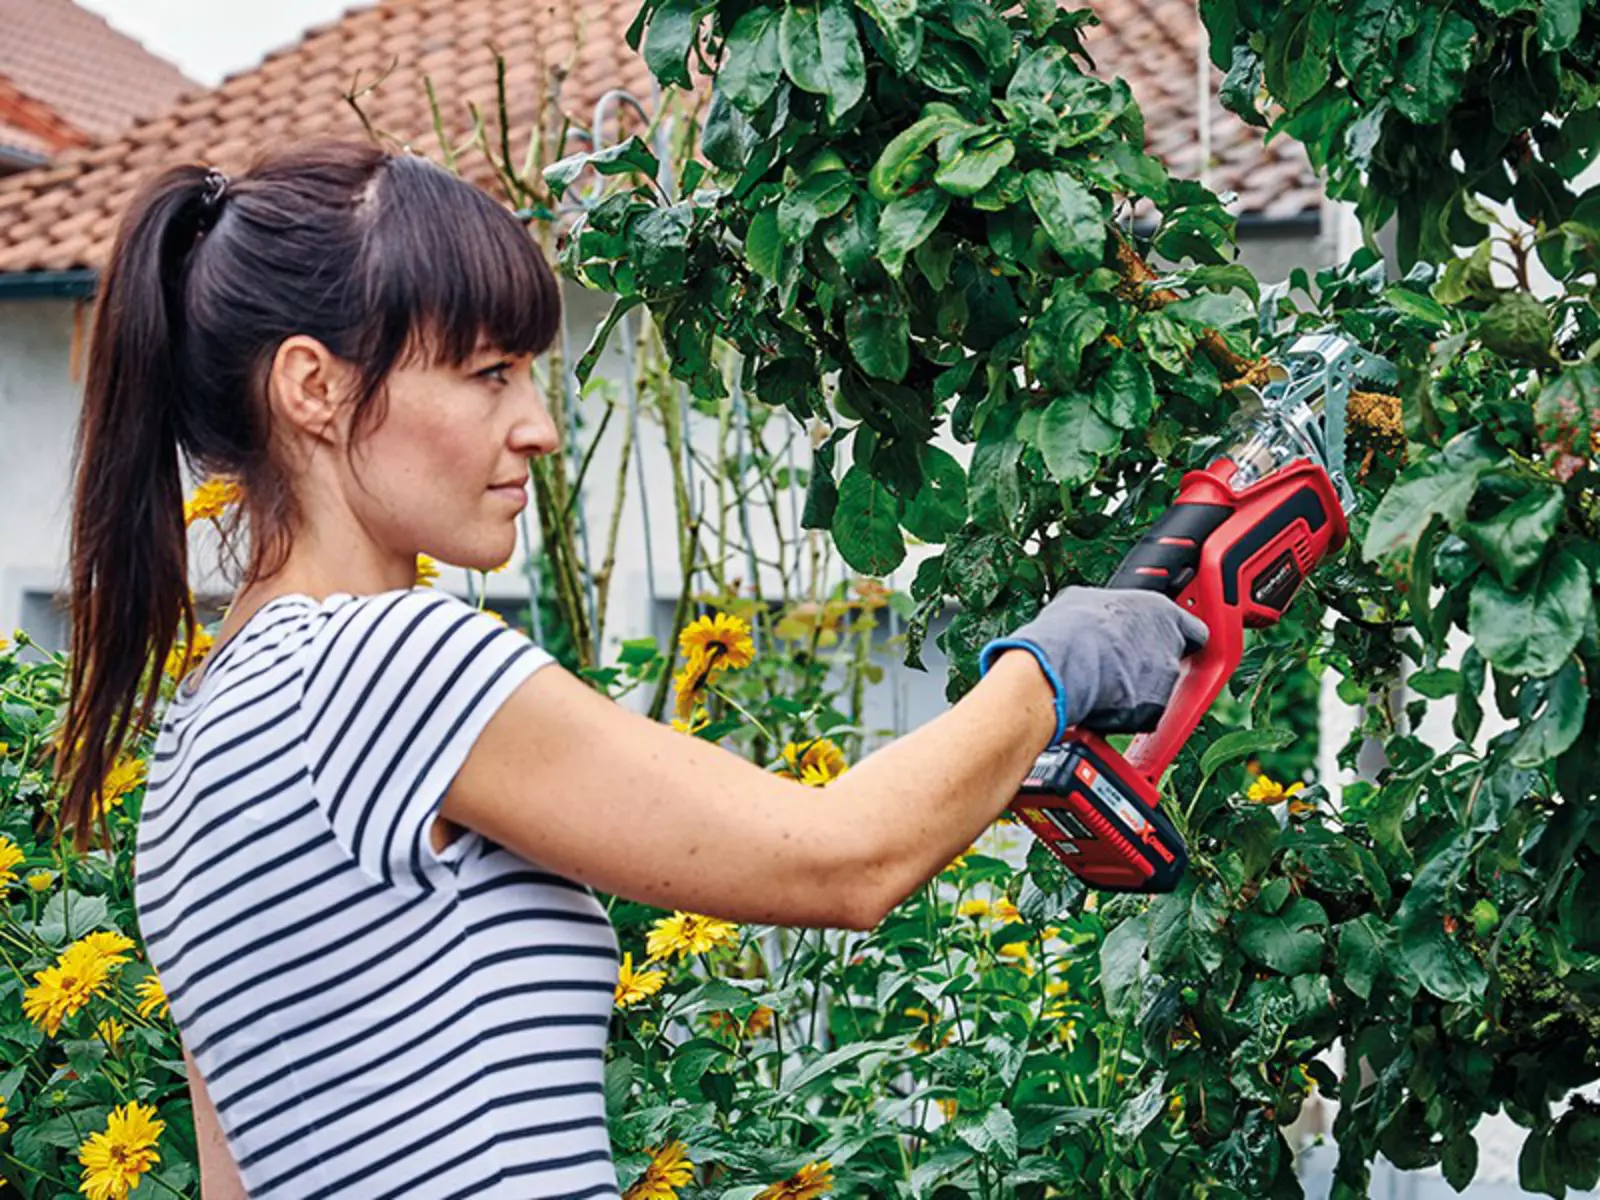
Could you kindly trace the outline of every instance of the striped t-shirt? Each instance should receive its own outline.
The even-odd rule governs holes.
[[[252,1200],[616,1197],[618,1188],[604,1119],[603,1056],[619,963],[614,929],[592,890],[547,871],[469,829],[436,855],[430,824],[476,737],[518,684],[553,658],[518,632],[451,595],[425,590],[398,590],[364,596],[283,594],[265,605],[206,662],[197,690],[183,684],[162,719],[138,833],[135,898],[141,932]]]

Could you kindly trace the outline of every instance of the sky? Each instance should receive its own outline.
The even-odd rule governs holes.
[[[177,64],[184,73],[201,84],[217,85],[226,75],[257,64],[268,52],[295,43],[306,28],[335,19],[350,8],[366,6],[355,0],[273,0],[269,3],[220,3],[216,0],[76,0],[83,7],[104,17],[112,26],[142,42],[147,49]]]

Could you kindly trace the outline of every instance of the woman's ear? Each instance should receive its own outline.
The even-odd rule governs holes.
[[[320,341],[307,335],[295,334],[280,343],[272,360],[268,381],[269,402],[274,409],[299,429],[318,439],[327,440],[330,423],[335,429],[343,427],[337,419],[355,381],[355,372],[351,366],[336,356]]]

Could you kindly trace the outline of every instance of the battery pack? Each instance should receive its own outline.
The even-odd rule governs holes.
[[[1036,760],[1010,808],[1058,860],[1089,885],[1104,890],[1148,893],[1172,891],[1187,865],[1187,855],[1177,830],[1159,808],[1159,796],[1151,782],[1098,735],[1075,729],[1070,739],[1045,751]]]

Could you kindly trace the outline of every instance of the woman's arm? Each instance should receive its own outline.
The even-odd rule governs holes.
[[[192,1102],[201,1181],[201,1200],[248,1200],[247,1193],[228,1147],[215,1110],[197,1065],[185,1046],[184,1053]]]
[[[613,703],[555,664],[526,679],[487,723],[450,788],[439,812],[542,866],[615,895],[666,908],[679,908],[742,922],[867,929],[964,849],[1002,812],[1056,727],[1053,690],[1029,652],[1007,651],[961,701],[922,727],[873,753],[825,788],[811,788],[765,770],[714,744],[687,736]]]

